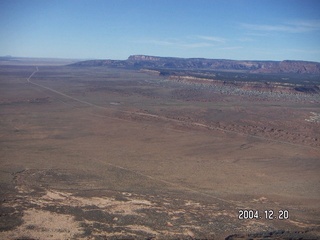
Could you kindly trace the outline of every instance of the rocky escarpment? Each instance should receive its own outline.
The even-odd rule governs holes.
[[[171,68],[194,69],[202,69],[225,70],[241,70],[258,73],[299,73],[320,74],[320,63],[315,62],[299,61],[292,61],[288,60],[282,61],[241,61],[233,60],[215,59],[193,58],[182,58],[160,57],[140,55],[134,55],[129,57],[127,61],[136,64],[147,65],[151,65],[155,67]]]
[[[303,61],[244,61],[217,59],[189,58],[162,57],[142,55],[132,55],[126,60],[94,60],[79,62],[71,65],[74,66],[104,66],[109,67],[139,69],[142,72],[159,75],[163,76],[171,80],[192,84],[200,84],[220,86],[226,86],[247,91],[300,94],[320,94],[320,63]]]
[[[303,73],[310,74],[319,74],[320,72],[320,64],[315,62],[297,61],[293,61],[285,60],[285,61],[269,63],[270,64],[262,64],[261,67],[251,72],[264,73],[292,73],[305,74]]]
[[[219,70],[230,71],[244,71],[252,73],[285,73],[308,74],[320,74],[320,63],[316,62],[300,61],[291,61],[287,60],[283,61],[242,61],[236,60],[216,59],[194,58],[156,57],[158,56],[137,55],[132,55],[126,60],[92,60],[75,63],[73,66],[105,66],[116,67],[139,68],[166,69],[190,69],[194,70],[201,69]]]
[[[315,94],[320,95],[320,87],[316,85],[305,86],[300,84],[296,84],[276,82],[256,82],[234,81],[224,81],[211,79],[192,77],[194,76],[179,76],[173,75],[168,78],[172,80],[185,83],[189,83],[209,85],[220,86],[226,86],[244,90],[253,91],[271,92],[278,93],[282,93],[305,94]]]

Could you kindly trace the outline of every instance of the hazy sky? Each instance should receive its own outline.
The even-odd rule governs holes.
[[[95,58],[104,59],[124,59],[133,54],[142,54],[162,56],[193,57],[259,60],[282,60],[286,59],[320,61],[320,0],[313,0],[249,0],[133,0],[37,0],[0,0],[0,55],[8,55],[26,57],[46,57],[91,59]]]

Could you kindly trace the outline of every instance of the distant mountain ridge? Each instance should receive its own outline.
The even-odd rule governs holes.
[[[195,58],[157,57],[159,56],[138,55],[132,55],[126,60],[91,60],[78,62],[70,65],[75,66],[108,66],[113,67],[134,68],[141,69],[139,68],[154,69],[180,69],[195,70],[199,69],[233,71],[244,71],[252,73],[285,73],[308,74],[320,74],[320,62],[300,61],[287,60],[281,61],[261,61],[237,60],[217,59]]]

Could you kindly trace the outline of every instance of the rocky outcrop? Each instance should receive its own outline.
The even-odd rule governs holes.
[[[286,61],[277,62],[262,64],[261,67],[251,72],[262,73],[288,73],[307,74],[320,74],[320,63],[315,62],[299,61],[294,61],[284,60]]]
[[[163,57],[140,55],[132,55],[126,60],[94,60],[79,62],[71,65],[76,66],[106,66],[115,67],[134,68],[141,69],[139,68],[160,69],[176,69],[199,70],[207,69],[210,70],[239,71],[243,71],[251,73],[284,73],[307,74],[320,74],[320,63],[316,62],[300,61],[291,61],[287,60],[283,61],[244,61],[234,60],[216,59],[194,58],[185,58]]]
[[[171,80],[180,82],[185,83],[190,83],[206,85],[224,86],[233,87],[244,90],[252,91],[271,92],[283,93],[304,94],[320,94],[320,90],[319,86],[314,85],[306,86],[299,84],[295,84],[275,82],[254,82],[236,81],[238,82],[232,81],[224,81],[211,79],[192,77],[194,76],[176,76],[172,75],[168,77]]]

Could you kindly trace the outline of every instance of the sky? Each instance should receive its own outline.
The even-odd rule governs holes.
[[[320,62],[320,0],[314,0],[102,0],[0,0],[0,56],[60,58],[79,59],[126,59],[130,55],[137,54],[191,58],[197,57],[202,58],[248,60],[303,60]]]

